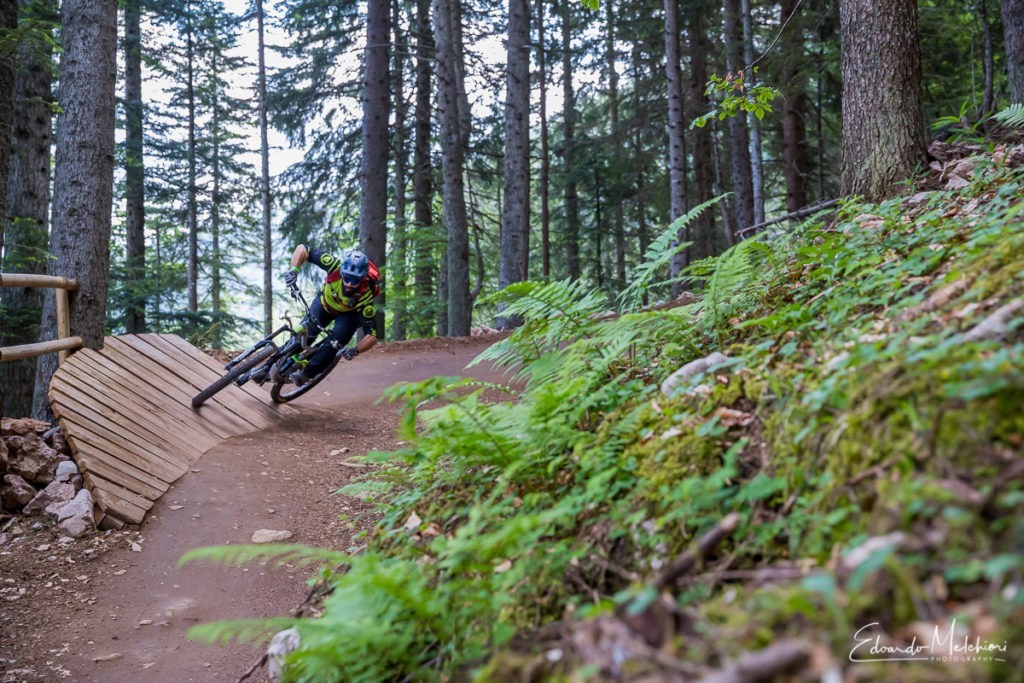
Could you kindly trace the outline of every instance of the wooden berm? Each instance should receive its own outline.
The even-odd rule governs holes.
[[[232,436],[261,430],[295,411],[270,403],[269,394],[256,387],[228,386],[197,410],[191,408],[192,397],[223,374],[223,365],[175,335],[141,334],[106,338],[101,351],[84,348],[70,355],[53,377],[49,395],[51,406],[97,506],[97,523],[108,528],[127,523],[139,524],[157,499],[211,447]]]

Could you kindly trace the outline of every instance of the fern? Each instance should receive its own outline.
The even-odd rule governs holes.
[[[263,545],[212,546],[199,548],[189,551],[179,559],[179,565],[197,561],[204,561],[222,564],[229,566],[238,566],[255,561],[267,562],[272,560],[279,565],[287,563],[305,566],[312,565],[337,566],[347,562],[351,557],[346,553],[296,544],[267,544]]]
[[[634,310],[640,306],[644,295],[652,287],[659,272],[679,253],[689,247],[693,243],[687,242],[677,243],[679,233],[704,211],[721,201],[726,195],[722,195],[699,205],[674,221],[652,242],[645,257],[645,261],[638,267],[632,282],[618,297],[620,311]]]
[[[518,378],[529,372],[529,365],[568,342],[589,336],[597,323],[594,317],[606,308],[608,302],[603,295],[589,289],[585,283],[567,279],[547,284],[528,281],[514,284],[487,298],[487,302],[505,304],[504,315],[521,318],[524,322],[512,335],[488,348],[471,363],[470,367],[484,361],[490,361],[499,366],[510,367],[519,366],[515,374]]]
[[[739,243],[718,257],[701,262],[688,269],[688,273],[692,275],[706,274],[707,284],[705,303],[710,313],[709,322],[715,335],[716,344],[720,346],[722,322],[730,312],[751,303],[752,294],[763,287],[761,267],[770,255],[770,249],[756,238],[752,238]]]
[[[1002,124],[1015,129],[1024,129],[1024,104],[1019,103],[1014,103],[991,117]]]

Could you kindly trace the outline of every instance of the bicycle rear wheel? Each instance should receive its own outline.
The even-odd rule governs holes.
[[[277,403],[286,403],[308,392],[326,377],[333,370],[340,360],[340,355],[336,354],[328,365],[319,373],[309,379],[309,381],[300,387],[298,387],[290,383],[288,377],[284,375],[275,383],[271,389],[271,397]],[[329,340],[325,340],[321,343],[330,343]]]
[[[214,395],[226,387],[244,373],[256,367],[266,361],[276,353],[276,348],[269,344],[257,350],[232,368],[224,375],[194,397],[191,402],[193,409],[197,408]]]

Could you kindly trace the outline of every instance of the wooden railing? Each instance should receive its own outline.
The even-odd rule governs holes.
[[[42,355],[55,352],[59,353],[59,361],[63,362],[70,351],[84,346],[80,336],[71,336],[70,326],[69,291],[78,289],[78,281],[64,277],[29,274],[16,274],[0,273],[0,287],[42,287],[55,289],[57,325],[57,339],[49,341],[0,348],[0,362],[9,361]]]

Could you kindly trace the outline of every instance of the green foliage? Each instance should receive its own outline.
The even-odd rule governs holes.
[[[1024,129],[1024,104],[1016,103],[994,114],[992,118],[1002,124],[1017,129]]]
[[[760,120],[773,111],[772,102],[783,95],[779,89],[764,85],[749,85],[742,70],[735,74],[729,72],[724,78],[713,73],[705,89],[705,95],[717,102],[716,107],[695,119],[689,128],[702,128],[715,117],[721,120],[735,116],[742,112],[751,114]],[[756,66],[752,71],[756,74],[758,70]]]
[[[681,552],[725,515],[736,511],[743,522],[721,549],[730,570],[753,572],[777,562],[817,568],[797,585],[722,591],[713,571],[693,577],[675,597],[680,604],[700,604],[700,631],[727,657],[805,628],[845,648],[854,625],[877,621],[892,629],[924,619],[941,606],[928,591],[940,582],[950,603],[977,601],[1009,585],[1024,558],[1021,480],[1001,481],[1004,455],[1024,443],[1024,323],[1019,313],[1006,322],[1001,340],[965,337],[1003,303],[1023,295],[1024,237],[1019,230],[1021,180],[993,167],[963,193],[942,195],[909,219],[899,199],[876,206],[847,204],[832,224],[813,219],[787,237],[742,243],[719,258],[693,265],[686,277],[703,287],[698,303],[678,309],[600,316],[606,300],[577,283],[520,283],[493,298],[524,319],[524,325],[481,357],[514,368],[527,386],[510,401],[496,401],[492,388],[449,377],[398,385],[386,397],[405,406],[401,436],[409,445],[396,453],[371,455],[381,466],[345,493],[372,492],[381,516],[366,553],[346,558],[347,572],[331,574],[323,618],[296,622],[304,644],[291,658],[290,680],[440,680],[462,677],[512,639],[571,614],[604,615],[614,603],[634,612],[651,599],[655,565]],[[730,354],[731,364],[691,378],[666,395],[658,385],[677,368],[716,349]],[[638,277],[653,285],[672,241],[666,235]],[[870,539],[896,531],[916,539],[943,538],[938,544],[876,546]],[[989,603],[1009,625],[1020,612],[997,597]],[[985,504],[966,503],[953,480],[973,486]],[[864,558],[844,575],[827,568],[858,553]],[[233,632],[230,624],[207,632],[216,639]]]

